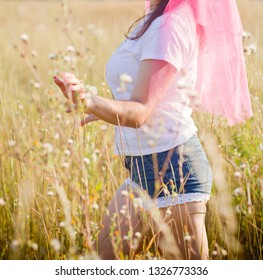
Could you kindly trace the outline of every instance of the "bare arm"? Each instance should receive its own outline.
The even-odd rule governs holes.
[[[138,76],[135,83],[130,101],[116,100],[112,100],[98,96],[86,96],[83,91],[78,86],[73,85],[71,89],[72,92],[81,92],[80,96],[84,105],[85,111],[111,124],[137,128],[143,124],[152,112],[159,98],[163,95],[173,79],[176,72],[176,68],[167,62],[159,60],[145,60],[140,63]],[[56,82],[60,87],[60,85]]]

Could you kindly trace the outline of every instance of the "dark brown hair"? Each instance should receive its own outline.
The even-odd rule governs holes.
[[[162,16],[169,1],[170,0],[161,0],[159,4],[156,5],[156,6],[150,14],[148,19],[147,19],[142,27],[134,36],[130,37],[129,35],[130,33],[138,23],[146,17],[146,15],[144,15],[138,19],[132,24],[128,30],[127,34],[125,34],[126,38],[131,40],[135,40],[141,37],[147,30],[153,21],[157,18],[161,16]]]

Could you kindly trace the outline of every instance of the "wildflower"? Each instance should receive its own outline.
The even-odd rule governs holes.
[[[186,242],[190,242],[191,241],[191,237],[187,232],[184,236],[184,241]]]
[[[215,257],[218,255],[218,252],[215,250],[212,251],[212,256]]]
[[[50,242],[50,244],[53,248],[55,251],[59,251],[61,247],[60,241],[57,239],[52,239]]]
[[[33,249],[35,251],[39,250],[38,249],[38,244],[34,242],[30,241],[29,241],[27,245]]]
[[[53,60],[58,56],[54,53],[50,53],[48,56],[49,59]]]
[[[62,117],[62,116],[59,112],[57,115],[56,113],[56,118],[59,119],[63,118]]]
[[[248,55],[254,54],[256,52],[257,46],[255,44],[251,44],[245,47],[244,48],[244,53]]]
[[[73,144],[73,139],[70,138],[68,141],[68,144]]]
[[[70,168],[68,167],[70,166],[68,162],[63,162],[62,167],[66,168]]]
[[[228,253],[225,249],[221,248],[221,252],[222,256],[226,257],[228,254]]]
[[[5,202],[3,198],[0,198],[0,206],[4,206],[5,204]]]
[[[98,210],[99,209],[99,205],[97,203],[93,203],[91,206],[94,210]]]
[[[129,195],[129,192],[127,190],[123,190],[122,192],[121,190],[121,194],[126,197],[130,196]]]
[[[132,83],[133,80],[131,76],[127,74],[124,73],[120,75],[120,81],[124,83]]]
[[[234,174],[235,177],[237,178],[241,178],[242,176],[242,174],[238,171],[237,170]]]
[[[259,148],[262,152],[263,149],[263,143],[260,143]]]
[[[100,129],[103,131],[107,130],[108,128],[108,126],[106,125],[100,125]]]
[[[87,91],[87,93],[94,95],[98,95],[98,89],[94,86],[92,86],[88,84],[89,85],[85,85],[85,87]]]
[[[70,44],[67,48],[67,51],[72,53],[75,52],[75,47],[71,45]]]
[[[35,57],[37,56],[37,51],[33,50],[32,49],[31,54],[34,58]]]
[[[67,63],[71,61],[71,57],[69,56],[64,56],[63,59],[65,63]]]
[[[140,232],[137,232],[134,234],[136,238],[140,239],[142,236]]]
[[[24,34],[21,34],[20,38],[24,43],[28,43],[29,39],[29,37],[26,33],[22,33]]]
[[[172,212],[169,208],[168,210],[167,208],[166,215],[171,216]]]
[[[55,193],[52,191],[48,191],[47,194],[49,196],[55,196]]]
[[[64,153],[65,153],[66,156],[69,156],[71,153],[72,152],[68,149],[66,149]]]
[[[60,135],[59,137],[59,133],[55,133],[54,137],[55,139],[59,139]]]
[[[243,40],[249,39],[251,37],[251,33],[247,32],[248,31],[243,31],[242,36]]]
[[[84,156],[83,160],[88,166],[90,163],[90,162],[89,158],[85,157]]]
[[[134,208],[142,208],[143,206],[143,201],[140,197],[136,197],[135,199],[134,197],[133,204]]]
[[[147,144],[151,147],[154,147],[155,145],[155,143],[153,139],[149,139],[151,140],[148,140]]]
[[[42,86],[41,85],[39,82],[35,82],[34,84],[34,88],[38,89]]]
[[[20,241],[18,240],[12,240],[11,247],[14,251],[15,250],[20,246]]]
[[[52,153],[53,151],[53,145],[49,143],[47,143],[43,144],[43,146],[44,150],[48,153]]]
[[[59,223],[59,227],[65,227],[66,226],[66,222],[64,221],[63,221]]]
[[[237,197],[238,196],[242,195],[243,193],[243,189],[240,187],[236,188],[235,187],[233,194],[233,195]]]
[[[15,146],[16,144],[17,143],[13,140],[9,140],[8,142],[8,146],[11,147]]]
[[[126,210],[125,209],[121,209],[120,212],[120,214],[125,215],[126,214]]]

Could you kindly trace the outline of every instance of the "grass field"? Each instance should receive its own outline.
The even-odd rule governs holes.
[[[111,97],[105,81],[105,65],[111,53],[124,38],[124,34],[133,21],[141,15],[143,10],[143,1],[76,1],[0,1],[0,21],[3,25],[0,29],[0,185],[0,259],[96,259],[97,255],[91,245],[96,238],[109,201],[117,187],[122,183],[127,176],[120,159],[113,155],[113,127],[102,122],[90,124],[83,128],[79,127],[80,115],[64,113],[67,105],[63,96],[53,84],[53,74],[68,71],[72,72],[86,83],[97,87],[100,95]],[[229,128],[223,119],[213,119],[202,114],[194,115],[199,131],[199,136],[203,143],[211,163],[214,176],[213,194],[208,206],[207,225],[210,254],[210,259],[263,259],[263,115],[263,34],[262,1],[239,0],[238,3],[245,31],[251,34],[244,42],[249,81],[254,117],[244,124]],[[161,258],[156,249],[152,247],[133,257],[137,259],[148,259]]]

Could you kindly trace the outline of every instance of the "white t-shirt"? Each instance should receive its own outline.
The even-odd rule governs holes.
[[[152,113],[143,125],[138,129],[126,127],[116,126],[115,133],[115,153],[121,155],[131,155],[135,156],[149,154],[166,151],[179,145],[185,142],[195,134],[197,129],[191,116],[193,111],[189,106],[190,101],[188,97],[189,89],[195,89],[197,70],[198,41],[196,33],[196,27],[192,13],[188,7],[183,6],[171,14],[169,31],[162,32],[165,15],[161,16],[154,20],[146,32],[138,40],[132,40],[126,39],[113,54],[107,64],[106,71],[107,82],[111,89],[113,95],[116,100],[130,100],[134,82],[137,76],[140,62],[146,59],[154,59],[167,61],[173,65],[177,70],[174,80],[165,93],[158,101]],[[127,80],[124,87],[125,79],[119,78],[124,74],[132,78],[132,82]],[[141,28],[140,24],[137,28]]]

